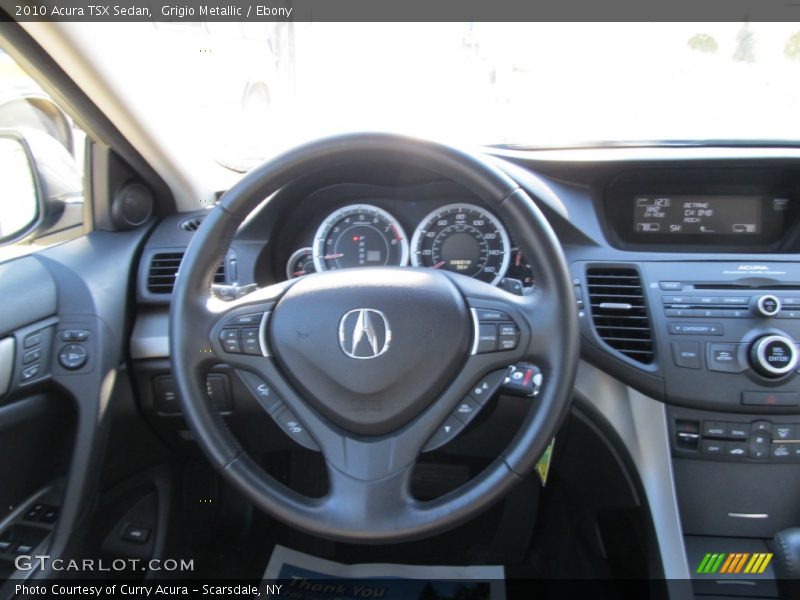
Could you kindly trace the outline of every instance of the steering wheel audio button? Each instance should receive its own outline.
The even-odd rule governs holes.
[[[462,431],[465,426],[463,422],[454,415],[450,415],[431,438],[426,446],[424,447],[423,452],[431,451],[444,445],[453,439]]]

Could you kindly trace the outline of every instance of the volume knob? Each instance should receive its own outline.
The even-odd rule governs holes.
[[[763,316],[770,317],[777,315],[780,311],[782,306],[779,298],[772,295],[764,295],[757,298],[755,305],[756,311]]]
[[[797,350],[792,340],[782,335],[769,335],[760,338],[753,343],[750,354],[750,361],[754,370],[767,377],[776,378],[781,377],[791,372],[796,368],[798,360]]]

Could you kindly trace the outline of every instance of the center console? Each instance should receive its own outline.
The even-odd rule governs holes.
[[[678,507],[692,575],[700,581],[695,593],[743,594],[724,573],[698,573],[699,563],[709,552],[770,553],[769,540],[780,530],[800,525],[800,262],[671,261],[666,260],[631,263],[574,263],[573,273],[582,332],[591,349],[589,359],[631,386],[665,402]],[[754,597],[775,597],[775,585],[759,585],[746,591]],[[768,566],[758,577],[769,578],[774,574]]]

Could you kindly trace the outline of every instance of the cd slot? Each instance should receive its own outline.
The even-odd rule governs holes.
[[[700,284],[696,283],[692,284],[693,290],[712,290],[716,291],[733,290],[800,290],[800,285],[788,284],[765,283],[760,285],[740,284]]]

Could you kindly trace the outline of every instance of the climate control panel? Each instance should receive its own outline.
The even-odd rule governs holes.
[[[800,462],[800,418],[793,422],[787,419],[730,417],[711,414],[684,414],[673,412],[672,424],[672,445],[674,454],[678,456],[717,460],[726,460],[752,462]]]

